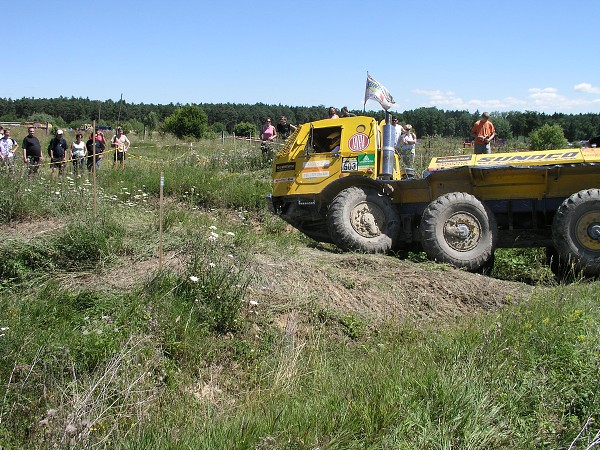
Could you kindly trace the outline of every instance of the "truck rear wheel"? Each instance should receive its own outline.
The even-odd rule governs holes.
[[[399,219],[397,213],[388,197],[369,187],[350,187],[340,192],[331,203],[328,213],[328,222],[329,234],[336,245],[345,250],[354,250],[371,253],[387,252],[393,248],[399,232]]]
[[[558,209],[553,220],[552,231],[553,241],[560,258],[565,261],[567,265],[573,266],[574,270],[586,276],[594,277],[600,275],[600,189],[588,189],[577,192],[565,200]]]
[[[429,204],[423,214],[420,227],[421,241],[424,250],[431,259],[471,271],[476,271],[484,267],[493,256],[497,237],[497,225],[493,213],[475,197],[469,194],[460,192],[454,192],[441,196]]]

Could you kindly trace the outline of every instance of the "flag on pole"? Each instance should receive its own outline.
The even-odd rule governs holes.
[[[393,98],[386,88],[367,73],[367,79],[366,86],[364,103],[366,104],[367,100],[371,99],[379,102],[386,111],[395,103]]]

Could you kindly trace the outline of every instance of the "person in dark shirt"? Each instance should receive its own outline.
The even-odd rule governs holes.
[[[286,140],[292,132],[296,130],[297,127],[288,123],[286,118],[285,116],[281,116],[279,121],[276,126],[277,135],[283,139],[284,140]]]
[[[59,175],[63,175],[66,164],[66,154],[68,147],[67,143],[63,136],[63,130],[59,129],[56,133],[55,137],[51,140],[48,146],[48,152],[51,160],[52,174],[52,178],[56,177],[57,171]]]
[[[88,155],[87,162],[87,168],[90,173],[94,168],[94,172],[100,168],[100,161],[102,158],[102,154],[105,149],[105,144],[103,140],[99,140],[97,136],[95,140],[92,135],[86,143],[87,155]]]
[[[40,166],[43,160],[40,143],[38,139],[34,134],[36,129],[30,126],[28,129],[28,135],[23,140],[22,146],[23,150],[23,159],[28,168],[28,174],[31,175],[37,173]]]

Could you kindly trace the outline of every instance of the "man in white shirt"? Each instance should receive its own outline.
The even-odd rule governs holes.
[[[392,117],[392,126],[394,127],[395,131],[394,144],[394,148],[397,154],[400,156],[402,155],[401,150],[402,145],[402,141],[401,136],[404,131],[403,127],[398,123],[398,121],[397,117]]]

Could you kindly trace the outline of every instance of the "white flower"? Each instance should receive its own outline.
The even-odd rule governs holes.
[[[217,233],[211,232],[207,239],[212,242],[216,241],[219,236]]]
[[[197,277],[192,275],[192,276],[189,277],[190,280],[195,283],[199,281],[199,278]]]
[[[55,195],[60,195],[60,192],[59,191],[55,191]]]
[[[216,226],[212,225],[209,227],[209,229],[214,230],[218,229],[217,228]]]
[[[258,302],[254,300],[250,300],[249,302],[250,306],[257,306],[258,304]]]
[[[229,236],[234,236],[236,235],[232,232],[227,232],[226,234]]]
[[[210,268],[214,268],[216,265],[215,263],[211,262],[208,264]]]
[[[4,332],[9,330],[11,328],[7,327],[0,327],[0,332]]]

